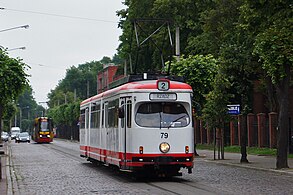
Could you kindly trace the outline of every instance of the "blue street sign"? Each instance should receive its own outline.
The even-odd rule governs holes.
[[[228,109],[228,114],[235,115],[240,114],[240,105],[238,104],[234,104],[236,105],[227,105]]]

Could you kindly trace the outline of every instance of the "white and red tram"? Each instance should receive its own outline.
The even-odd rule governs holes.
[[[107,165],[115,165],[121,170],[125,170],[135,172],[145,172],[168,176],[182,175],[180,168],[188,168],[188,174],[192,172],[193,164],[194,142],[193,135],[191,99],[192,99],[192,88],[188,84],[165,77],[152,80],[144,79],[127,83],[94,96],[83,101],[80,106],[81,111],[80,124],[80,155],[86,158],[90,161],[98,161]]]

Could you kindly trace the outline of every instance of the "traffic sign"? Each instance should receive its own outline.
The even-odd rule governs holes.
[[[233,105],[227,105],[228,109],[228,114],[235,115],[240,114],[240,104],[235,104]]]

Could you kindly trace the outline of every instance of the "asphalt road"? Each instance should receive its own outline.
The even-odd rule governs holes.
[[[52,144],[21,143],[17,144],[13,142],[10,143],[10,171],[12,179],[11,190],[12,194],[19,194],[23,195],[30,194],[86,194],[293,194],[293,175],[231,166],[227,166],[216,163],[206,161],[200,158],[195,160],[195,167],[192,174],[188,174],[186,170],[183,171],[183,176],[170,179],[144,179],[136,180],[129,174],[117,171],[107,167],[93,164],[79,157],[79,143],[60,140],[54,140]]]

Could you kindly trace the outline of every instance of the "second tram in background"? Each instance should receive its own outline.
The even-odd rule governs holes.
[[[37,117],[39,118],[35,118],[34,122],[34,126],[33,131],[32,138],[35,142],[40,143],[49,143],[53,141],[54,134],[53,129],[53,122],[51,118],[45,117]]]
[[[82,102],[80,107],[81,111],[80,132],[80,148],[81,156],[86,158],[91,162],[97,161],[104,164],[118,167],[120,170],[160,176],[177,176],[182,175],[181,168],[188,168],[188,173],[192,173],[193,163],[194,141],[194,134],[192,122],[192,110],[191,106],[192,92],[191,86],[183,82],[179,78],[165,77],[150,77],[147,76],[143,78],[134,78],[127,83],[99,94]]]

